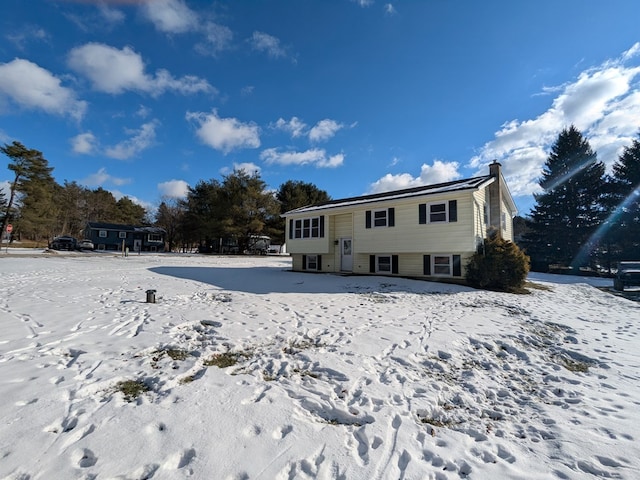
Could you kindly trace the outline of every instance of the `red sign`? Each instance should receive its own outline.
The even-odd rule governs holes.
[[[12,225],[13,224],[7,224],[6,229],[7,233],[11,233],[13,228]]]

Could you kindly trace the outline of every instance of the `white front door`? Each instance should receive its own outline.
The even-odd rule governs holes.
[[[340,248],[341,260],[340,267],[341,271],[346,271],[351,272],[353,264],[352,253],[352,237],[344,237],[340,239]]]
[[[141,247],[142,241],[139,239],[135,239],[134,242],[134,250],[135,252],[139,252],[141,251]]]

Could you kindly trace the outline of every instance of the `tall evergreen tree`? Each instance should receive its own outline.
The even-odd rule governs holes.
[[[212,179],[208,181],[199,181],[195,187],[190,187],[186,199],[179,203],[185,211],[182,227],[181,235],[185,242],[192,244],[196,244],[201,248],[211,247],[216,240],[223,236],[221,220],[223,215],[221,197],[221,186],[218,180]]]
[[[535,195],[536,204],[533,209],[524,242],[527,253],[531,258],[533,270],[546,270],[549,264],[558,264],[577,267],[588,264],[590,255],[595,248],[591,243],[590,237],[603,220],[604,214],[602,199],[604,188],[604,164],[597,160],[597,156],[581,133],[572,125],[560,133],[545,164],[539,184],[544,191],[540,194]]]
[[[295,181],[289,180],[280,186],[276,196],[281,205],[281,213],[305,206],[316,204],[331,200],[331,198],[326,191],[320,189],[313,184],[300,181]]]
[[[173,251],[180,241],[184,244],[181,232],[181,227],[183,223],[185,215],[184,203],[169,198],[162,201],[159,206],[155,216],[155,221],[156,225],[163,228],[166,232],[166,237],[169,251]]]
[[[276,194],[276,198],[280,203],[280,213],[284,213],[300,207],[317,204],[331,200],[331,198],[326,191],[319,189],[315,184],[299,181],[295,181],[289,180],[281,185]],[[285,219],[279,216],[274,219],[273,229],[277,234],[278,240],[284,244]]]
[[[269,233],[267,230],[270,220],[279,215],[279,206],[273,194],[267,191],[266,184],[257,173],[250,175],[245,170],[235,170],[232,174],[224,177],[221,187],[221,200],[224,214],[222,221],[224,236],[237,238],[240,251],[243,251],[249,247],[249,243],[251,235],[263,235]]]
[[[611,187],[611,197],[610,214],[608,224],[613,242],[618,246],[617,260],[630,260],[640,258],[640,132],[637,139],[634,139],[631,145],[625,148],[614,165],[610,183]]]
[[[4,231],[11,218],[12,213],[17,201],[21,201],[20,215],[17,222],[17,230],[37,240],[44,236],[49,236],[54,223],[55,215],[54,193],[55,183],[51,174],[53,169],[40,151],[33,149],[29,149],[19,142],[15,141],[10,144],[5,144],[0,150],[4,154],[9,157],[11,161],[7,167],[15,174],[9,188],[9,198],[5,207],[0,231]]]

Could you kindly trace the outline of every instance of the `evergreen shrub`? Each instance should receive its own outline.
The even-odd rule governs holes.
[[[466,266],[466,280],[471,287],[508,292],[515,292],[521,290],[526,280],[530,265],[530,259],[515,243],[503,239],[492,231],[479,247]]]

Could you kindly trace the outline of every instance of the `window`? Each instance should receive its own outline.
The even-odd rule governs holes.
[[[107,238],[107,231],[105,230],[99,230],[99,237],[102,238]]]
[[[317,255],[307,255],[306,258],[306,269],[309,270],[318,270],[318,266]]]
[[[387,225],[387,210],[378,210],[373,212],[373,223],[374,227],[386,227]]]
[[[291,238],[322,238],[324,235],[324,228],[323,222],[324,218],[323,216],[317,217],[293,220],[291,220],[291,233],[290,231]]]
[[[399,255],[370,255],[369,273],[384,273],[399,274]]]
[[[447,202],[437,202],[426,204],[418,204],[419,221],[418,224],[437,223],[457,222],[457,200],[451,200]]]
[[[423,274],[426,276],[445,276],[462,277],[462,269],[461,256],[456,254],[451,255],[443,254],[438,255],[423,255]]]
[[[392,269],[390,268],[392,267],[391,256],[377,256],[376,259],[376,272],[389,273],[390,273]]]
[[[162,236],[159,234],[148,234],[148,242],[162,242]]]
[[[505,231],[506,231],[507,227],[507,220],[506,213],[502,212],[501,217],[502,230]]]
[[[451,257],[447,255],[448,256],[443,256],[433,255],[433,275],[444,275],[451,276]]]
[[[127,237],[127,233],[125,232],[119,232],[119,238],[122,239],[126,239]]]
[[[432,204],[428,205],[429,219],[429,223],[446,222],[447,220],[447,203],[438,203],[436,204]]]
[[[367,210],[365,213],[365,228],[380,227],[395,227],[395,210],[392,206],[392,208],[377,210]]]

